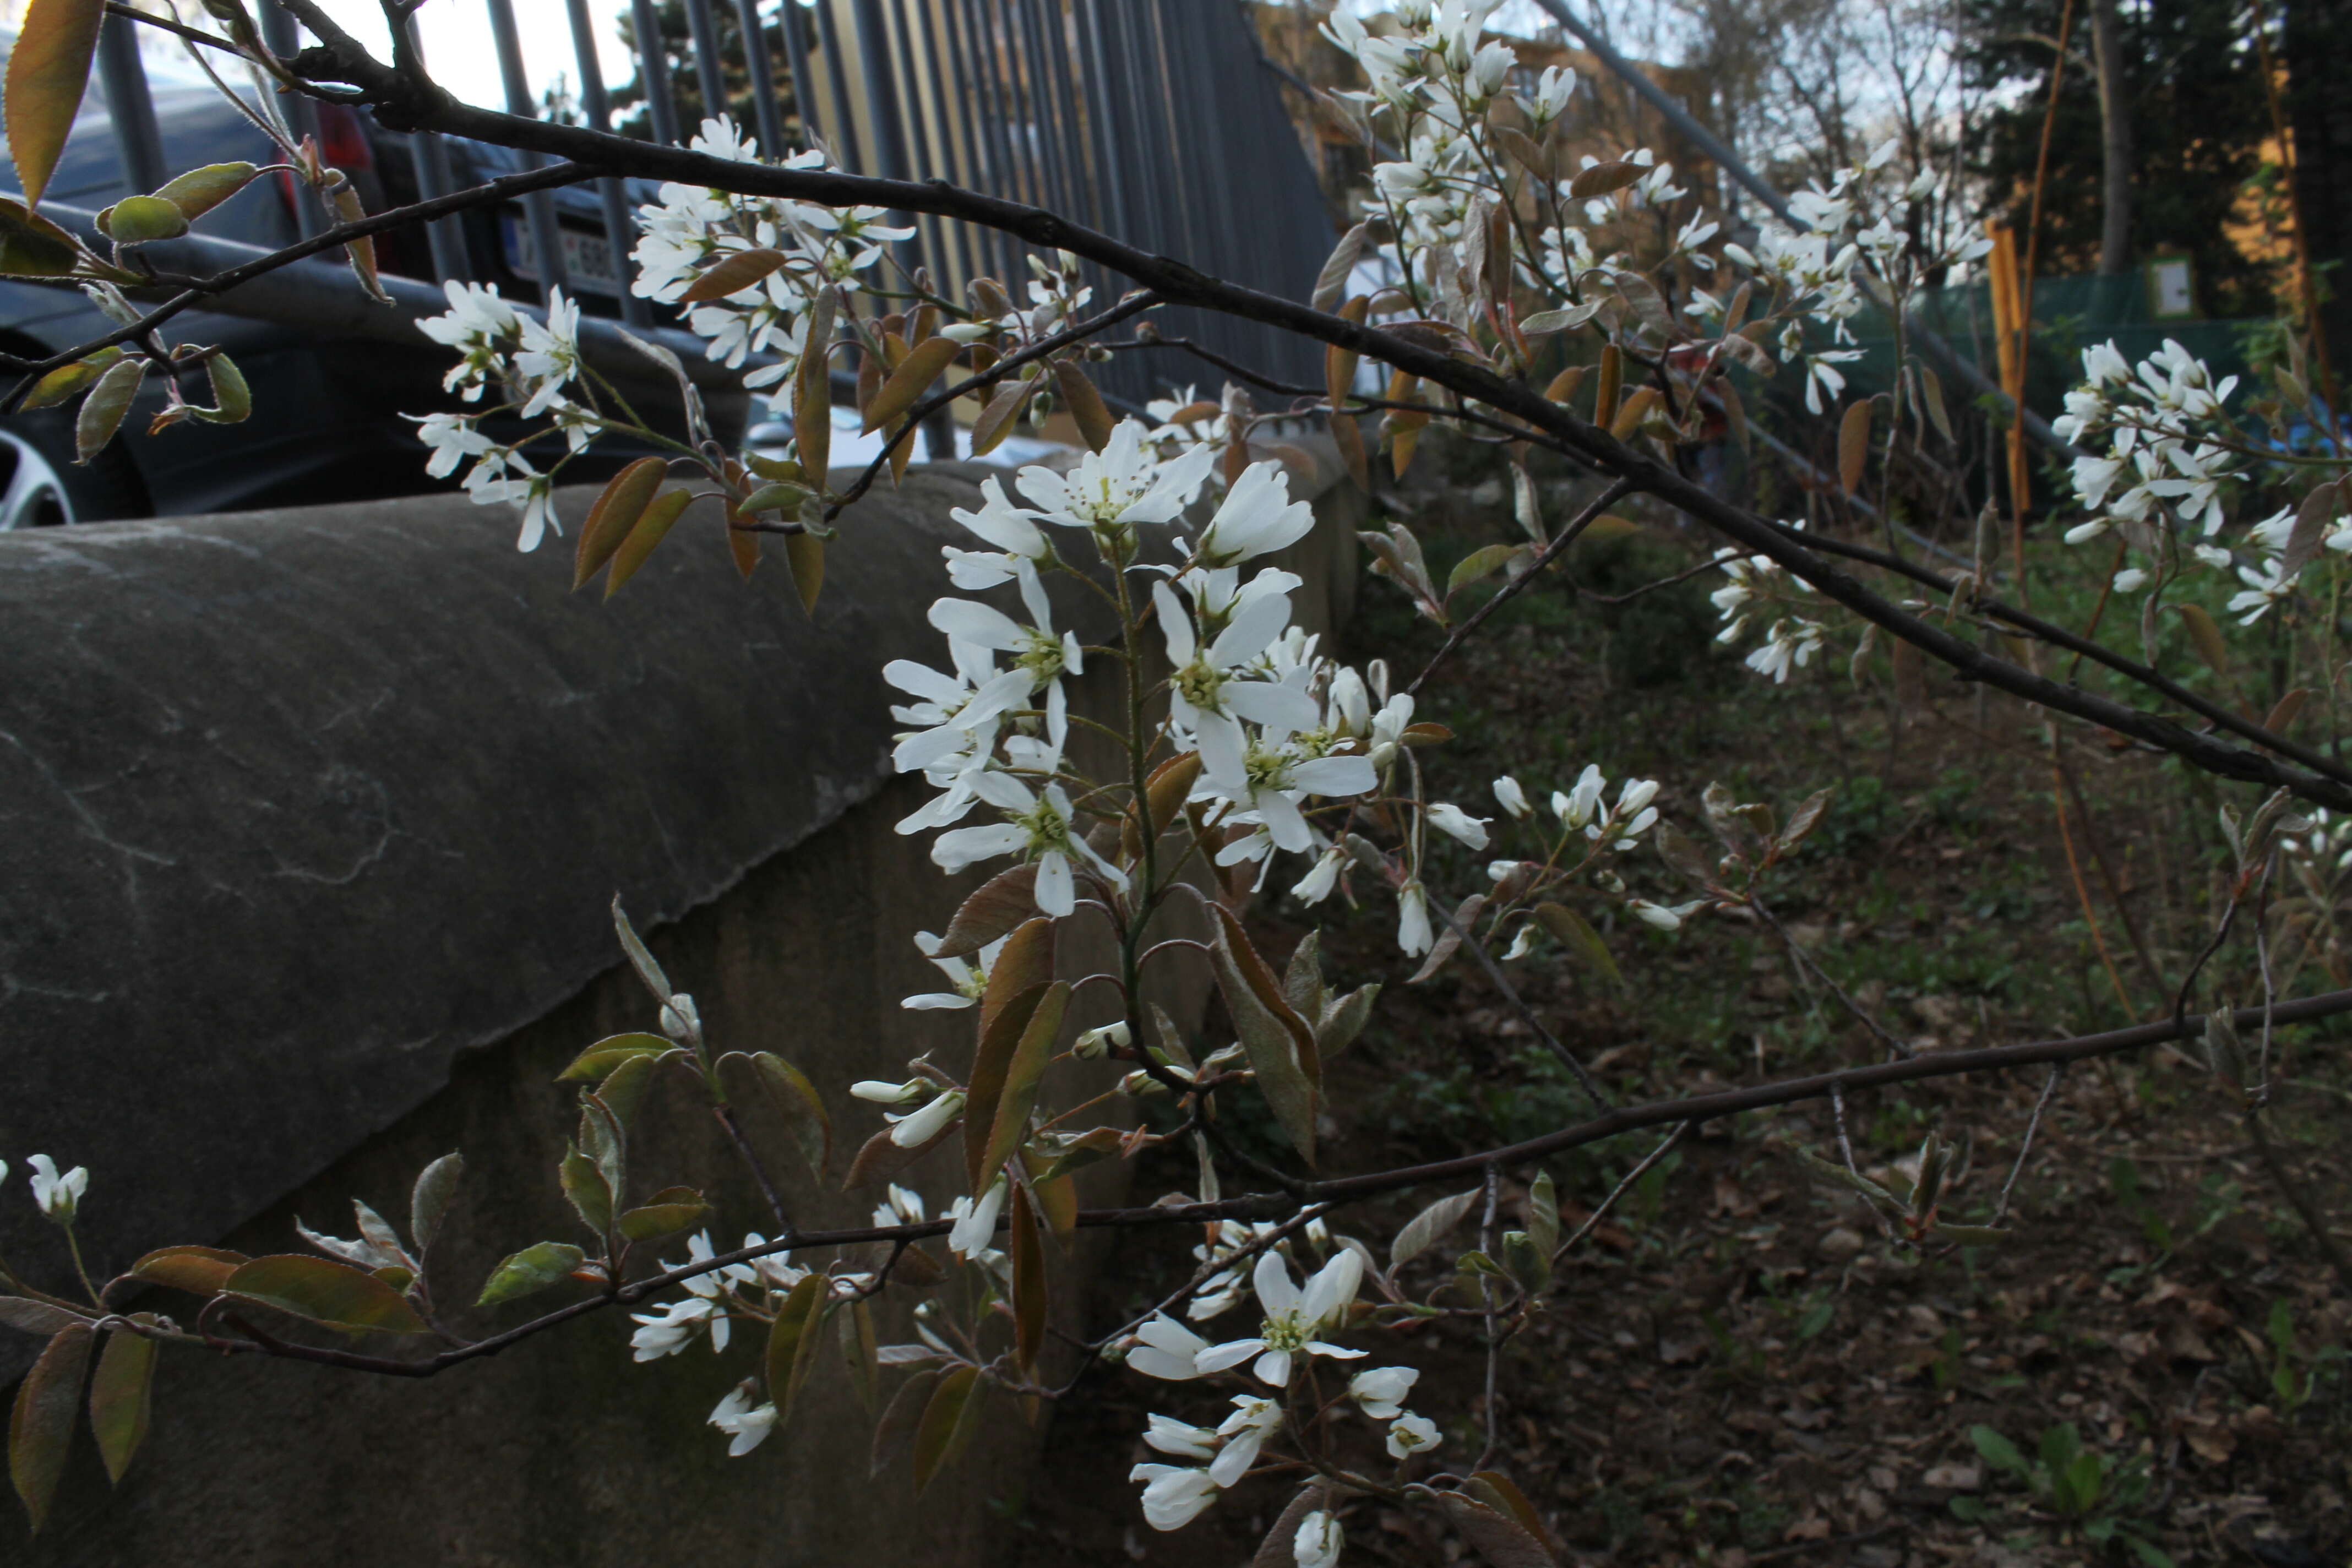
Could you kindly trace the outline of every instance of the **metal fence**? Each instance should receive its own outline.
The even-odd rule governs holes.
[[[682,67],[701,104],[726,103],[731,68],[751,102],[746,129],[770,154],[797,151],[815,137],[851,172],[897,178],[933,178],[1037,205],[1226,279],[1279,296],[1305,299],[1334,238],[1316,179],[1239,0],[681,0],[688,36],[681,62],[664,44],[660,0],[627,0],[637,55],[631,132],[681,145],[698,128],[682,122],[670,74]],[[924,216],[897,259],[929,270],[940,291],[958,298],[971,279],[992,275],[1022,296],[1028,247],[1004,234]],[[107,25],[100,60],[121,159],[134,188],[152,189],[169,175],[138,50],[119,18]],[[1317,351],[1260,324],[1171,310],[1160,329],[1286,381],[1314,384],[1320,375]],[[590,5],[621,0],[564,0],[579,76],[573,116],[598,131],[615,128],[614,105],[596,53]],[[543,290],[566,281],[565,237],[551,194],[525,197],[519,233]],[[1171,381],[1217,381],[1217,371],[1165,354],[1124,356],[1098,377],[1109,392],[1135,402]],[[525,72],[514,0],[457,0],[488,7],[509,112],[543,113]],[[454,188],[448,147],[422,134],[413,148],[419,194],[432,198]],[[453,219],[428,226],[434,281],[467,276],[466,251]],[[632,235],[627,192],[612,180],[600,192],[604,237]],[[265,30],[273,48],[289,54],[303,42],[290,16],[265,3]],[[626,243],[609,252],[620,272],[619,313],[635,325],[655,320],[645,301],[626,293]],[[1122,281],[1094,275],[1097,305],[1108,303]],[[724,49],[718,5],[730,6],[735,48]],[[298,132],[315,127],[312,105],[293,103]]]

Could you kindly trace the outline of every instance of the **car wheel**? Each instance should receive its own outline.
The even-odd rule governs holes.
[[[87,467],[74,463],[71,424],[42,412],[0,421],[0,531],[147,515],[150,508],[135,470],[123,452],[110,447]]]

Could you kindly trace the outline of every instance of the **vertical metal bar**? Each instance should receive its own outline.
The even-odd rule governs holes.
[[[969,88],[950,91],[943,69],[943,42],[957,63],[959,86],[969,81],[969,58],[955,39],[955,23],[950,0],[917,0],[922,21],[923,41],[929,67],[929,80],[940,110],[942,153],[937,174],[970,188],[977,188]],[[959,222],[951,226],[960,268],[959,291],[980,275],[985,265],[973,225]]]
[[[667,43],[661,29],[656,0],[632,0],[633,31],[635,35],[638,77],[655,142],[664,145],[681,144],[677,117],[671,89]]]
[[[893,84],[907,141],[908,177],[929,176],[936,172],[930,151],[923,85],[915,69],[911,37],[904,0],[887,0],[887,13],[882,19],[895,44],[895,73]],[[945,247],[944,219],[925,216],[914,219],[920,239],[916,250],[924,264],[938,274]]]
[[[1066,0],[1038,0],[1045,46],[1045,61],[1048,86],[1055,106],[1055,117],[1073,205],[1067,216],[1098,229],[1104,226],[1103,207],[1090,164],[1085,126],[1081,118],[1074,75],[1075,53]]]
[[[986,190],[1009,199],[1020,199],[1019,177],[1014,163],[1009,130],[1010,95],[1003,78],[1003,56],[997,29],[980,8],[980,0],[958,0],[964,25],[967,68],[975,70],[983,99],[978,110],[988,169]],[[1013,237],[998,230],[989,230],[986,237],[994,254],[993,268],[1007,283],[1013,283],[1021,247]]]
[[[850,94],[838,20],[835,12],[835,0],[816,0],[821,46],[825,58],[828,84],[839,114],[838,141],[834,150],[845,169],[866,172],[856,107]]]
[[[1077,0],[1077,12],[1087,63],[1086,81],[1088,121],[1095,136],[1097,167],[1110,227],[1122,238],[1130,238],[1131,221],[1127,203],[1128,150],[1117,124],[1111,75],[1105,54],[1100,0]]]
[[[782,157],[788,150],[773,84],[772,67],[759,11],[759,0],[737,0],[737,11],[742,36],[747,71],[760,141],[763,151],[772,157]],[[793,0],[781,0],[783,5],[791,5]]]
[[[715,20],[708,0],[684,0],[704,119],[726,115],[729,108],[723,79],[723,56]]]
[[[457,187],[446,148],[437,134],[420,131],[408,135],[413,168],[420,196],[429,199],[451,194]],[[466,281],[473,277],[460,219],[454,216],[430,222],[426,226],[428,250],[437,282]],[[412,15],[406,27],[408,42],[417,59],[424,60],[421,33]],[[494,226],[500,221],[495,213],[488,216]]]
[[[935,130],[935,138],[928,140],[919,163],[925,178],[956,179],[953,156],[955,133],[949,113],[946,81],[942,74],[934,10],[939,0],[906,0],[900,13],[901,26],[908,30],[904,47],[919,53],[923,68],[917,79],[918,97],[924,106],[924,123]],[[939,291],[951,298],[956,293],[955,281],[974,276],[968,225],[937,217],[932,224],[937,241],[930,256]],[[910,21],[905,5],[910,5],[914,16]],[[919,40],[912,34],[919,26]]]
[[[1044,58],[1044,43],[1034,0],[1014,0],[1019,11],[1024,75],[1028,83],[1028,104],[1045,183],[1040,204],[1067,214],[1074,205],[1059,141],[1058,128],[1053,121],[1052,98]]]
[[[508,111],[520,117],[537,118],[537,110],[524,68],[512,0],[487,0]],[[551,298],[553,289],[568,282],[551,192],[542,191],[529,193],[522,198],[537,258],[541,298]],[[537,153],[521,153],[526,169],[541,166],[543,161]]]
[[[597,183],[622,318],[635,326],[651,321],[646,301],[630,290],[634,276],[633,231],[625,188],[619,178],[608,177]],[[590,128],[602,133],[611,131],[610,103],[604,79],[587,0],[565,0],[580,78],[583,113]]]
[[[795,0],[779,0],[779,26],[784,43],[795,115],[799,122],[799,139],[803,146],[810,145],[822,133],[803,33],[803,7]]]
[[[282,58],[289,58],[301,48],[299,26],[291,14],[276,4],[260,6],[263,41],[270,51]],[[319,129],[316,102],[299,92],[281,95],[278,104],[298,141],[307,137],[316,142]],[[299,236],[307,238],[321,231],[322,224],[319,204],[304,184],[296,182],[291,205]]]
[[[123,16],[106,16],[99,37],[98,62],[114,137],[130,192],[150,194],[169,179],[160,131],[138,46],[137,24]]]

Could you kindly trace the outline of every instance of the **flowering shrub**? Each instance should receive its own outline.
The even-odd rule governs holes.
[[[1312,935],[1277,963],[1239,919],[1252,893],[1381,902],[1416,980],[1476,962],[1601,1112],[1609,1098],[1513,990],[1506,966],[1545,945],[1612,976],[1609,927],[1682,933],[1716,912],[1780,930],[1763,895],[1831,805],[1823,789],[1787,816],[1715,786],[1691,803],[1591,761],[1571,778],[1496,777],[1493,816],[1429,795],[1419,754],[1453,738],[1415,710],[1428,675],[1628,494],[1656,495],[1725,541],[1706,559],[1726,642],[1775,685],[1806,678],[1854,619],[1856,674],[1882,634],[2060,713],[2273,789],[2257,809],[2223,815],[2236,873],[2223,919],[2291,868],[2274,918],[2331,952],[2347,863],[2339,817],[2290,816],[2289,796],[2352,805],[2352,774],[2231,710],[2197,710],[2258,753],[1979,650],[1970,618],[2085,651],[1993,599],[1985,549],[1962,578],[1738,509],[1681,475],[1675,459],[1748,419],[1733,373],[1796,368],[1811,412],[1838,404],[1865,299],[1903,304],[1928,274],[1976,259],[1980,240],[1926,250],[1899,219],[1936,177],[1895,174],[1891,143],[1789,203],[1800,222],[1732,241],[1648,149],[1568,163],[1564,116],[1578,82],[1557,67],[1520,88],[1481,3],[1407,1],[1378,33],[1341,10],[1328,30],[1369,83],[1338,101],[1380,157],[1367,213],[1333,254],[1314,308],[1272,305],[1078,230],[1013,291],[982,277],[950,300],[927,274],[894,275],[892,211],[918,195],[833,172],[819,152],[764,159],[725,118],[709,121],[639,220],[635,281],[794,428],[788,447],[730,451],[669,351],[631,340],[679,382],[684,429],[645,423],[583,353],[577,304],[554,292],[541,313],[463,284],[421,331],[456,357],[446,382],[467,408],[417,416],[429,472],[517,512],[524,552],[558,527],[550,499],[564,465],[614,436],[648,449],[604,485],[574,542],[573,578],[619,591],[700,499],[747,574],[771,537],[812,608],[837,516],[906,456],[918,425],[968,397],[977,455],[1049,406],[1070,414],[1087,450],[983,483],[929,612],[940,663],[892,662],[897,766],[933,793],[902,821],[944,873],[991,873],[918,948],[945,979],[904,1006],[971,1016],[971,1052],[833,1091],[778,1056],[721,1049],[614,906],[615,935],[653,1000],[654,1027],[589,1044],[562,1077],[580,1088],[579,1127],[556,1174],[579,1230],[520,1247],[469,1292],[425,1263],[463,1165],[454,1153],[420,1173],[404,1232],[360,1204],[352,1239],[304,1231],[312,1253],[251,1258],[205,1247],[164,1247],[76,1296],[4,1272],[5,1322],[47,1337],[12,1436],[18,1489],[40,1520],[96,1343],[94,1412],[142,1407],[154,1344],[191,1342],[380,1371],[417,1365],[272,1333],[262,1317],[445,1341],[424,1371],[458,1364],[585,1310],[570,1305],[492,1339],[461,1338],[443,1315],[552,1292],[625,1311],[628,1352],[666,1371],[757,1347],[708,1422],[746,1457],[787,1422],[823,1346],[836,1343],[870,1401],[894,1368],[885,1426],[913,1431],[919,1486],[954,1458],[990,1390],[1059,1399],[1095,1360],[1223,1401],[1150,1416],[1133,1477],[1149,1525],[1178,1530],[1240,1487],[1288,1489],[1268,1548],[1307,1568],[1339,1563],[1359,1505],[1429,1509],[1496,1565],[1556,1560],[1540,1518],[1469,1422],[1410,1408],[1419,1376],[1391,1330],[1458,1322],[1498,1360],[1622,1186],[1565,1237],[1549,1174],[1504,1205],[1502,1173],[1620,1131],[1693,1121],[1839,1091],[1840,1073],[1695,1110],[1670,1103],[1449,1162],[1328,1179],[1315,1175],[1328,1063],[1363,1031],[1381,987],[1333,988]],[[2305,574],[2352,548],[2336,478],[2231,541],[2230,506],[2284,468],[2339,473],[2339,452],[2292,449],[2287,414],[2324,412],[2288,374],[2263,447],[2227,412],[2232,388],[2171,347],[2136,370],[2094,349],[2061,433],[2108,447],[2074,463],[2082,543],[2113,531],[2137,558],[2111,584],[2156,599],[2194,565],[2237,572],[2242,622],[2280,609],[2334,709],[2335,630]],[[1316,527],[1274,424],[1316,413],[1357,483],[1406,472],[1432,425],[1494,444],[1510,468],[1517,539],[1475,551],[1440,584],[1405,523],[1361,535],[1376,573],[1447,637],[1420,673],[1342,662],[1292,619],[1300,579],[1277,559]],[[1192,1190],[1152,1194],[1150,1220],[1203,1226],[1192,1277],[1049,1365],[1048,1237],[1113,1219],[1079,1209],[1076,1172],[1172,1145],[1194,1160]],[[1239,384],[1117,417],[1087,367],[1129,347],[1108,331],[1170,301],[1263,312],[1327,343],[1323,396],[1269,413]],[[710,1200],[634,1168],[627,1124],[656,1089],[708,1103],[771,1198],[772,1216],[721,1252]],[[1838,488],[1853,496],[1874,466],[1884,503],[1951,417],[1933,373],[1898,338],[1893,388],[1841,412]],[[755,1093],[782,1110],[813,1173],[827,1172],[835,1129],[866,1123],[848,1183],[885,1192],[866,1227],[799,1227],[730,1108]],[[1827,1159],[1811,1168],[1863,1194],[1908,1252],[2001,1237],[1944,1218],[1948,1148],[1932,1134],[1900,1191]],[[155,353],[118,291],[125,331],[45,374],[36,398],[82,396],[85,445],[103,445]],[[1205,952],[1230,1028],[1196,1040],[1148,1000],[1156,965]],[[42,251],[100,292],[139,277],[119,263],[184,210],[117,206],[117,258]],[[1543,445],[1609,477],[1573,519],[1548,518],[1527,461]],[[2229,1010],[2189,1021],[2184,990],[2173,1033],[2200,1031],[2254,1127],[2269,1058],[2247,1077]],[[845,486],[829,462],[836,369],[885,450]],[[388,102],[415,85],[290,0],[360,94]],[[1363,1198],[1445,1187],[1381,1247],[1342,1228]],[[1272,1164],[1234,1142],[1215,1107],[1246,1094],[1264,1102],[1292,1158]],[[68,1238],[89,1177],[34,1156],[33,1196]],[[1072,979],[1056,968],[1057,932],[1080,920],[1110,931],[1114,966]],[[962,1190],[942,1214],[893,1178],[942,1148]],[[1936,589],[1941,605],[1886,600],[1831,563],[1837,554]],[[198,1298],[193,1323],[110,1304],[135,1281]],[[954,1280],[911,1309],[912,1341],[880,1344],[875,1300]],[[1909,1078],[1967,1069],[1919,1057],[1830,983]],[[1492,857],[1478,891],[1440,888],[1444,843]],[[926,208],[1014,227],[1031,216],[946,189]],[[145,1425],[100,1414],[100,1449],[119,1475]],[[2003,1066],[2147,1044],[2146,1033],[2015,1052]],[[1097,310],[1087,264],[1127,271],[1139,287]],[[2175,700],[2198,698],[2101,648],[2104,662]],[[230,25],[227,43],[299,88],[286,64]],[[572,178],[627,167],[631,148],[578,132],[604,161]],[[210,355],[217,408],[233,408],[234,368]],[[446,103],[410,107],[420,127],[456,128]],[[289,164],[331,184],[306,143]],[[520,146],[543,132],[486,117]],[[1086,711],[1080,681],[1118,688]],[[812,199],[870,187],[870,205]]]

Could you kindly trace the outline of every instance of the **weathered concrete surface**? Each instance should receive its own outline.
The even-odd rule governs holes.
[[[0,897],[0,1155],[44,1150],[95,1170],[85,1229],[100,1270],[165,1241],[209,1240],[250,1252],[294,1250],[293,1219],[343,1232],[353,1194],[400,1219],[415,1170],[454,1147],[470,1163],[459,1211],[431,1260],[446,1300],[464,1300],[504,1252],[571,1230],[551,1175],[571,1121],[552,1075],[587,1041],[652,1022],[643,991],[614,958],[603,905],[617,885],[724,1047],[786,1054],[824,1086],[850,1146],[880,1121],[837,1089],[930,1048],[959,1065],[970,1052],[968,1018],[902,1012],[897,999],[931,981],[907,933],[941,926],[960,894],[890,823],[923,796],[919,784],[887,779],[886,658],[936,657],[923,611],[937,592],[945,509],[974,498],[969,479],[939,469],[863,508],[837,548],[814,627],[772,567],[748,589],[692,523],[610,607],[568,597],[563,562],[515,555],[487,513],[417,500],[289,517],[123,525],[0,542],[0,806],[10,858]],[[867,1484],[868,1420],[830,1369],[792,1431],[740,1462],[700,1423],[757,1351],[633,1366],[617,1317],[604,1317],[425,1383],[186,1353],[165,1356],[153,1437],[121,1489],[110,1492],[84,1438],[49,1531],[19,1556],[21,1514],[0,1523],[9,1563],[647,1564],[722,1552],[780,1563],[982,1560],[999,1501],[1018,1497],[1034,1435],[1002,1409],[964,1471],[911,1507],[905,1470]],[[656,1095],[635,1138],[645,1184],[706,1184],[721,1204],[720,1238],[764,1226],[757,1196],[690,1094]],[[1352,495],[1330,493],[1317,537],[1293,553],[1302,621],[1327,627],[1352,595]],[[0,1251],[44,1274],[64,1261],[23,1195],[21,1163],[0,1205]],[[786,1197],[803,1226],[862,1221],[874,1195],[840,1194],[787,1169]],[[960,1174],[938,1155],[914,1176],[938,1209]],[[1091,670],[1081,703],[1108,709],[1115,670]],[[1176,966],[1171,1000],[1198,1004],[1201,978]],[[1065,973],[1090,968],[1083,930],[1064,943]],[[471,1333],[529,1315],[522,1306],[465,1319]],[[753,1137],[782,1168],[785,1139],[754,1121]],[[29,1341],[9,1335],[0,1376],[21,1369]],[[160,1293],[142,1304],[189,1317],[194,1301]],[[886,1296],[886,1340],[908,1306]]]

